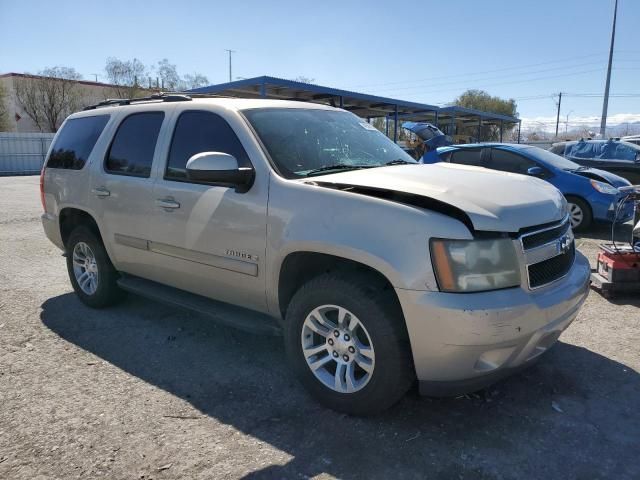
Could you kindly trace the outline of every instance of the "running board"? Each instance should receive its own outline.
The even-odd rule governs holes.
[[[221,302],[152,281],[130,275],[123,274],[117,282],[119,287],[126,291],[166,304],[183,308],[202,314],[221,324],[256,334],[276,336],[282,336],[282,330],[276,319],[268,315],[226,303]]]

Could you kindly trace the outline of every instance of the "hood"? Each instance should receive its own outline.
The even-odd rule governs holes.
[[[358,170],[314,177],[306,182],[337,188],[361,187],[383,191],[414,195],[435,201],[439,205],[448,205],[458,212],[463,212],[470,220],[474,229],[478,231],[516,232],[523,228],[562,220],[564,200],[561,193],[549,183],[529,176],[498,172],[483,168],[444,163],[425,165],[399,165]]]
[[[631,183],[622,177],[606,171],[598,169],[590,168],[585,168],[579,170],[571,171],[571,173],[592,179],[603,182],[608,183],[615,187],[629,186]]]
[[[423,122],[404,122],[402,125],[403,128],[412,132],[422,140],[432,149],[453,144],[451,137],[447,136],[435,126],[429,123]]]

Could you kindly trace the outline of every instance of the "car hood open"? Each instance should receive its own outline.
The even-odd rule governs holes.
[[[327,187],[341,189],[429,208],[428,203],[410,201],[411,196],[428,199],[439,206],[433,209],[447,214],[444,206],[450,206],[451,216],[458,218],[466,215],[472,224],[472,229],[478,231],[515,232],[527,227],[559,221],[563,216],[563,198],[561,193],[549,183],[525,175],[510,174],[482,168],[440,162],[428,165],[399,165],[351,171],[309,178],[305,182]],[[389,197],[389,191],[403,194],[398,197]]]

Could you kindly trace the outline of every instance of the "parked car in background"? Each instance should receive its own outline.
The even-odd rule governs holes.
[[[625,178],[633,184],[640,184],[640,145],[617,139],[608,140],[585,140],[554,143],[549,151],[565,157],[582,166],[597,168],[610,172]]]
[[[568,201],[572,227],[576,230],[584,230],[594,222],[611,222],[618,212],[618,221],[625,222],[633,218],[633,204],[629,201],[620,206],[623,196],[617,188],[631,184],[625,179],[605,171],[582,166],[558,155],[537,147],[515,144],[486,143],[482,144],[459,145],[439,148],[438,152],[441,159],[448,162],[483,167],[508,172],[533,176],[547,181],[560,190]]]
[[[630,136],[626,136],[621,138],[621,141],[632,143],[638,145],[640,145],[640,135],[634,135]]]

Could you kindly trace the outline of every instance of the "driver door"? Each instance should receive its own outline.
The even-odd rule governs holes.
[[[248,155],[236,134],[223,117],[210,111],[185,110],[176,118],[172,141],[169,146],[166,163],[161,168],[153,188],[154,210],[151,221],[151,238],[149,249],[155,254],[156,279],[165,284],[222,301],[238,304],[257,310],[266,311],[265,278],[266,221],[268,194],[268,177],[258,176],[249,191],[240,194],[232,188],[191,182],[186,175],[186,162],[195,154],[205,152],[220,152],[233,155],[241,166],[252,166]]]

